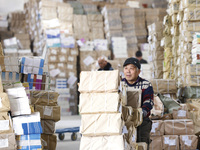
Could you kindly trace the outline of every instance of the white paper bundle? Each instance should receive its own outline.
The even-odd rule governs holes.
[[[36,134],[40,134],[42,133],[42,129],[40,121],[40,113],[38,112],[36,112],[30,115],[14,117],[13,120],[13,125],[14,131],[16,135],[21,135]]]

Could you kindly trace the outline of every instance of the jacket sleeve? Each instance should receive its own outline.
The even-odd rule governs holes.
[[[153,108],[154,102],[153,103],[154,93],[153,88],[150,82],[149,85],[146,89],[143,89],[142,94],[142,109],[146,111],[147,112],[147,116],[151,115],[150,114],[151,109]]]

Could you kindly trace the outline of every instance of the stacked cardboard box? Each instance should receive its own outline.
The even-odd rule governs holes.
[[[151,72],[152,78],[158,79],[162,79],[163,77],[163,67],[164,53],[164,49],[160,46],[160,42],[163,36],[162,31],[163,33],[163,29],[162,22],[157,22],[153,24],[148,26],[149,35],[148,39],[149,43],[149,55],[148,59],[150,63],[151,67]]]
[[[80,96],[80,105],[79,110],[82,116],[81,125],[80,131],[82,135],[80,149],[87,149],[87,147],[94,149],[98,148],[103,149],[107,149],[108,146],[111,149],[120,149],[120,150],[124,149],[124,139],[122,133],[123,121],[127,121],[127,125],[124,127],[123,131],[126,141],[128,149],[136,149],[136,131],[135,126],[138,122],[139,117],[135,116],[138,112],[137,111],[133,112],[133,107],[119,106],[120,97],[117,91],[118,87],[118,79],[119,71],[102,71],[100,72],[81,72],[80,84],[79,88]],[[122,104],[127,104],[127,100],[128,99],[124,98]],[[132,120],[128,118],[131,114],[135,114]],[[99,105],[100,102],[101,104],[103,99],[106,102],[102,104],[104,105]],[[113,145],[113,140],[118,142]],[[102,81],[102,79],[106,81],[105,84]],[[139,99],[135,99],[135,103],[136,101]],[[132,103],[134,100],[132,98]],[[122,108],[122,111],[119,109]],[[102,142],[98,142],[101,140]],[[95,101],[92,100],[95,99]]]
[[[90,40],[100,39],[104,39],[104,31],[103,16],[100,14],[88,14],[87,16],[89,28],[90,28],[90,34],[89,36]]]
[[[55,122],[59,121],[60,119],[60,106],[57,105],[57,102],[59,94],[55,92],[47,91],[31,91],[30,95],[31,99],[31,104],[34,105],[35,111],[36,111],[40,112],[42,129],[43,129],[43,133],[41,138],[45,141],[43,144],[44,145],[44,149],[50,149],[55,150],[56,148],[57,139],[55,138],[56,136],[54,135],[55,129]],[[52,148],[52,144],[50,143],[54,143],[54,145]],[[53,138],[51,140],[50,136],[51,137]],[[49,137],[50,139],[48,140]]]
[[[151,136],[152,142],[150,146],[150,149],[156,150],[157,149],[196,149],[197,147],[198,140],[197,136],[194,135],[194,128],[192,120],[188,119],[189,118],[189,114],[186,105],[182,105],[178,110],[173,110],[173,119],[175,120],[153,120],[152,128],[151,132]],[[184,130],[180,129],[183,128]]]
[[[174,72],[173,68],[174,64],[172,52],[172,42],[171,27],[172,27],[171,16],[167,15],[164,18],[164,19],[163,23],[165,27],[164,28],[163,34],[164,38],[161,41],[161,46],[165,47],[164,48],[164,53],[165,53],[164,57],[163,72],[164,70],[163,78],[166,79],[172,79],[174,76]]]
[[[104,17],[104,25],[105,25],[104,29],[106,37],[106,40],[107,38],[110,43],[110,39],[113,37],[121,37],[123,36],[122,31],[122,23],[120,15],[120,7],[116,6],[108,5],[106,5],[102,10],[101,12]]]
[[[121,9],[122,25],[123,32],[123,36],[126,37],[127,43],[128,56],[130,57],[134,56],[136,51],[138,50],[137,39],[136,31],[139,29],[144,29],[145,27],[145,22],[143,23],[142,21],[140,22],[138,22],[138,17],[141,20],[143,13],[143,11],[141,15],[141,11],[133,8],[126,7]],[[137,24],[136,22],[137,19]]]
[[[2,107],[0,109],[0,121],[2,125],[1,128],[0,136],[0,140],[4,142],[1,143],[1,150],[2,148],[6,150],[11,149],[16,149],[16,145],[15,136],[13,129],[13,128],[10,116],[8,112],[9,110],[10,112],[10,103],[7,94],[3,92],[3,89],[1,79],[1,74],[0,77],[0,93],[1,105]]]
[[[112,45],[112,49],[114,56],[114,58],[126,58],[128,57],[127,46],[127,41],[125,37],[112,37],[111,41]]]

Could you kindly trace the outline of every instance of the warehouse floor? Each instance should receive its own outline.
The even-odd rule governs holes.
[[[78,140],[76,141],[71,141],[71,133],[65,133],[65,139],[62,141],[61,142],[58,138],[57,141],[58,139],[57,146],[57,150],[73,150],[71,149],[75,150],[79,150],[80,142],[80,135],[78,132]],[[81,124],[81,117],[77,115],[78,116],[61,116],[61,120],[60,121],[56,123],[56,129],[66,128],[75,127],[79,127]]]

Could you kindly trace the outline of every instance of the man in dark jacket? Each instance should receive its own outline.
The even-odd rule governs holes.
[[[135,54],[137,59],[139,60],[140,64],[147,64],[148,63],[144,58],[143,60],[142,53],[139,49]]]
[[[148,144],[148,148],[149,150],[150,137],[150,133],[152,125],[152,122],[149,117],[151,109],[152,109],[154,104],[153,101],[154,93],[153,88],[150,82],[146,80],[139,77],[141,66],[139,60],[135,58],[128,58],[124,63],[123,65],[124,69],[124,74],[125,78],[122,79],[122,82],[127,85],[128,89],[126,90],[131,91],[134,89],[141,89],[142,91],[142,99],[141,106],[143,113],[143,122],[137,129],[137,142],[145,142]]]
[[[106,71],[113,70],[113,69],[110,63],[106,61],[108,60],[104,57],[100,57],[98,60],[98,63],[100,67],[98,70],[99,71]]]

